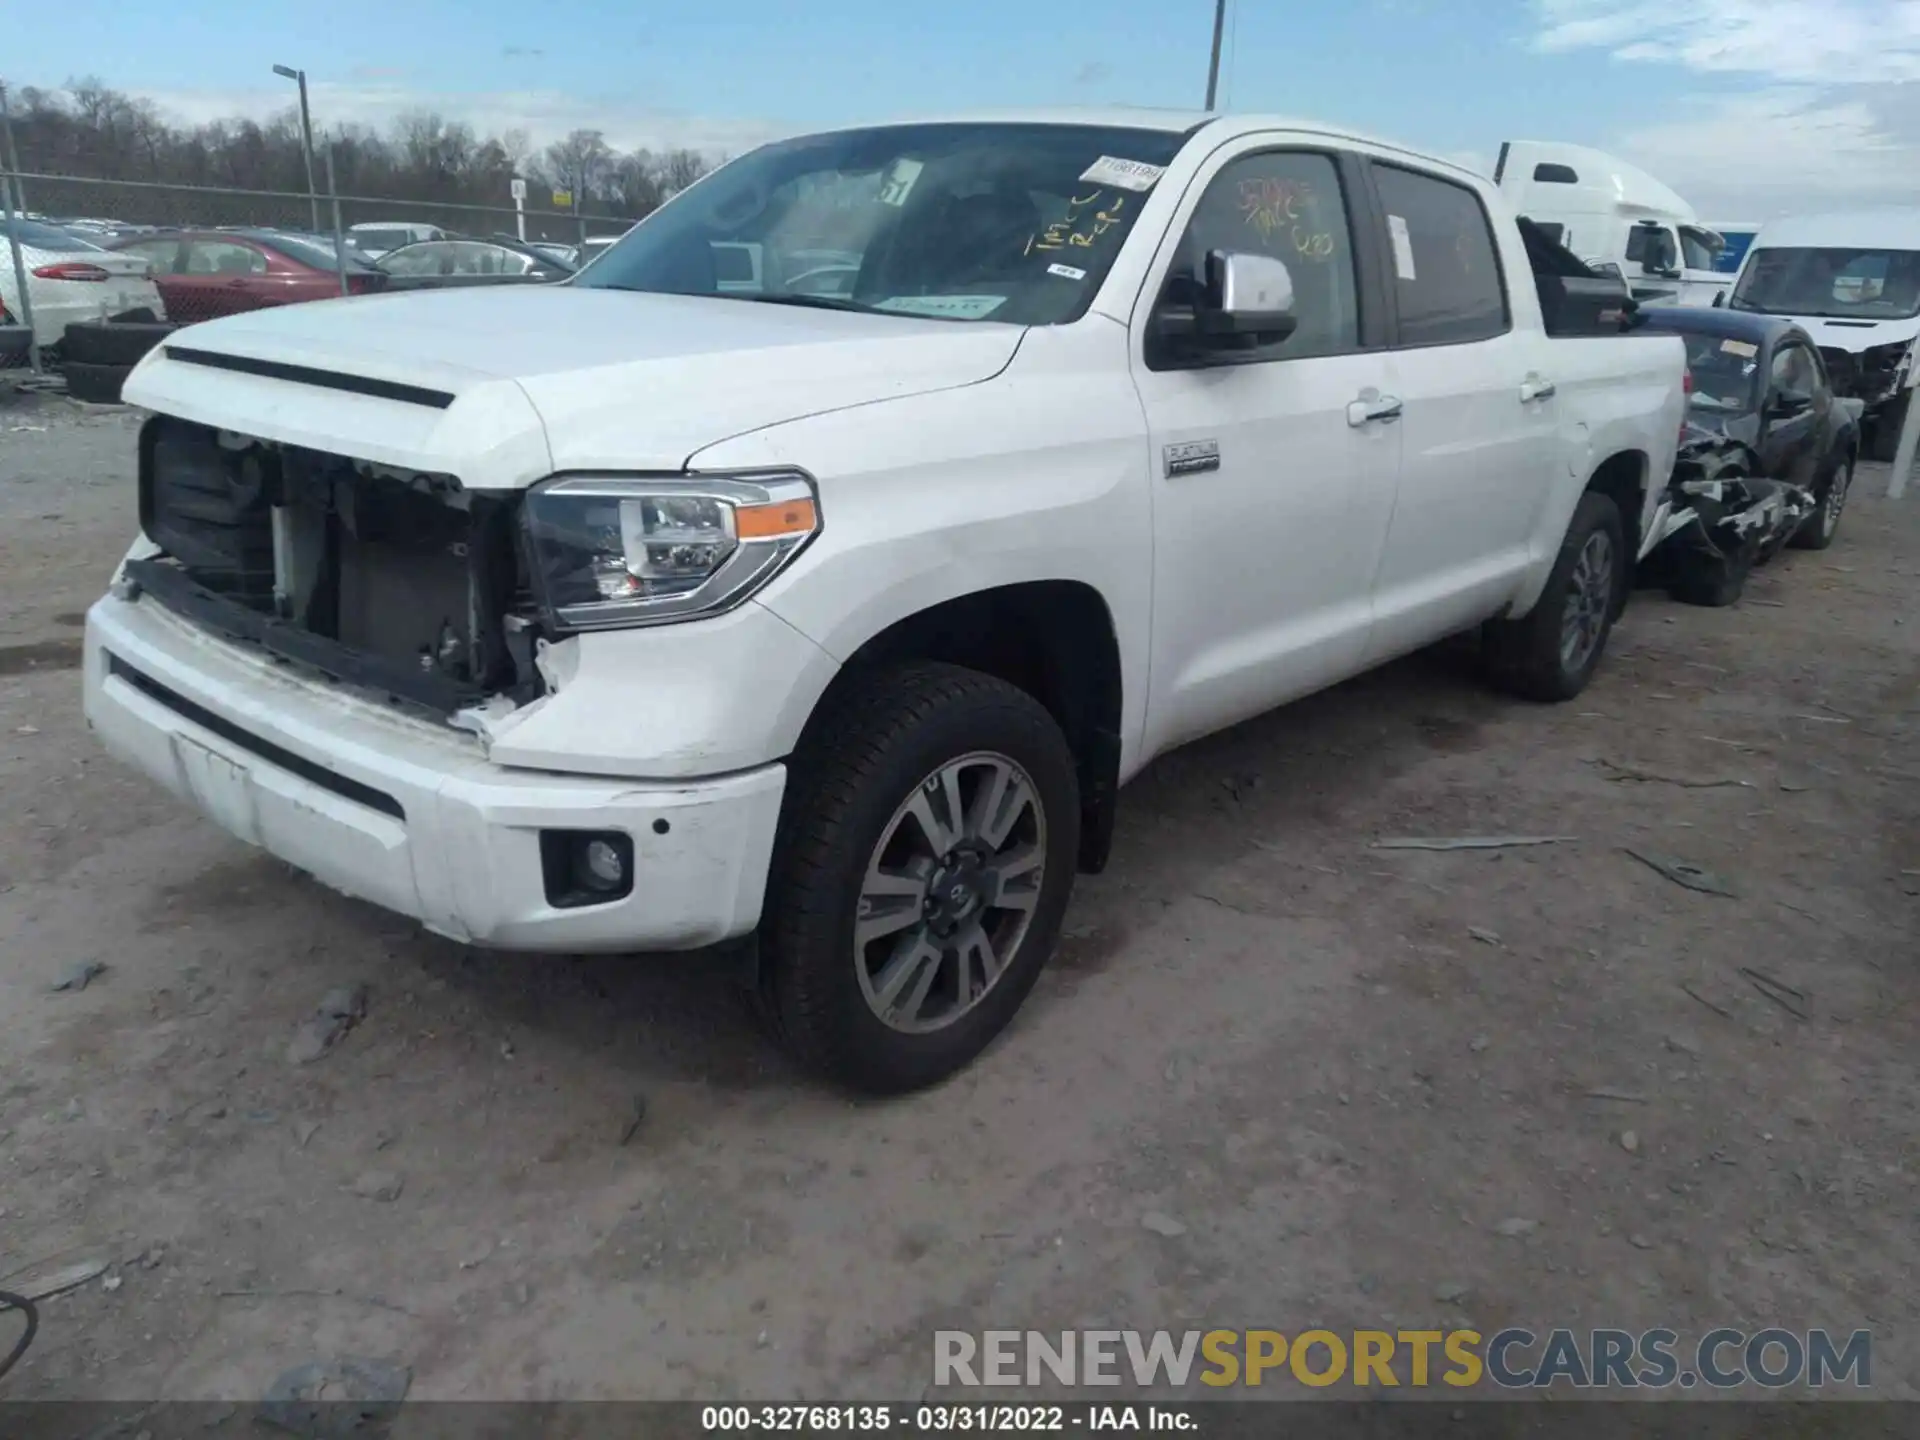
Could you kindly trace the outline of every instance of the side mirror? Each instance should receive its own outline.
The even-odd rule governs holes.
[[[1196,325],[1202,337],[1243,338],[1252,345],[1280,343],[1297,329],[1292,280],[1287,266],[1276,257],[1215,249],[1206,255],[1204,287]]]
[[[1726,291],[1722,290],[1716,292],[1712,301],[1712,308],[1724,308],[1727,295]]]

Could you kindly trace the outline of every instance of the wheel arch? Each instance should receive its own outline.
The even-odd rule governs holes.
[[[1650,459],[1644,450],[1626,447],[1612,452],[1592,469],[1578,489],[1567,487],[1542,517],[1535,560],[1507,613],[1509,619],[1529,614],[1544,591],[1566,532],[1584,495],[1596,492],[1610,497],[1620,511],[1624,532],[1623,574],[1616,590],[1616,614],[1625,601],[1628,577],[1648,522],[1652,499],[1649,492]]]
[[[800,738],[803,746],[845,690],[876,671],[912,661],[942,661],[993,675],[1031,694],[1054,716],[1075,756],[1081,795],[1080,869],[1094,873],[1104,867],[1110,849],[1121,759],[1123,676],[1118,634],[1108,602],[1094,586],[1083,581],[1054,579],[1016,582],[953,596],[896,620],[857,646],[815,704]]]

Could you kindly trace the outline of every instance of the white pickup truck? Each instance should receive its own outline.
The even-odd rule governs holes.
[[[1076,873],[1105,863],[1119,787],[1158,754],[1451,634],[1482,626],[1490,673],[1524,697],[1556,701],[1580,692],[1601,656],[1635,557],[1659,532],[1683,409],[1683,343],[1675,336],[1551,337],[1523,235],[1490,182],[1444,162],[1335,129],[1278,120],[1099,111],[850,129],[767,145],[698,182],[567,285],[335,300],[223,319],[176,334],[133,372],[125,396],[151,413],[140,435],[140,537],[87,621],[86,713],[105,745],[227,828],[324,881],[470,944],[558,952],[690,949],[754,936],[755,982],[779,1033],[802,1059],[857,1088],[895,1090],[931,1083],[968,1062],[1012,1018],[1054,946]],[[723,247],[752,247],[758,291],[743,291]]]

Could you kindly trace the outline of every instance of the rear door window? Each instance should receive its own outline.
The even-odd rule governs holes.
[[[1472,188],[1420,172],[1377,163],[1372,167],[1387,230],[1384,240],[1398,308],[1399,343],[1404,346],[1459,344],[1494,338],[1510,329],[1510,316],[1494,233],[1486,210]]]

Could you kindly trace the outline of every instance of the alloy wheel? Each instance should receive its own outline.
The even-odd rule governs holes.
[[[1046,814],[1036,785],[1011,758],[992,752],[975,752],[947,762],[923,779],[894,812],[874,848],[863,875],[854,926],[853,959],[861,990],[874,1014],[889,1027],[909,1034],[945,1029],[979,1004],[1000,980],[1032,926],[1045,874]]]
[[[1571,673],[1585,667],[1604,634],[1611,608],[1617,570],[1612,539],[1604,530],[1594,530],[1582,546],[1571,575],[1563,613],[1560,651],[1562,664]]]

